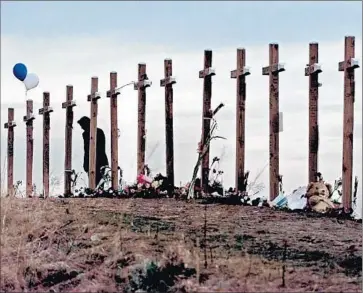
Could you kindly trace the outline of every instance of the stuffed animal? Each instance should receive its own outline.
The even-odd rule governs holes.
[[[325,183],[321,178],[319,181],[315,182],[311,182],[307,187],[306,198],[307,196],[307,206],[312,210],[320,213],[324,213],[330,210],[335,208],[334,204],[330,201],[330,198],[332,194],[332,187],[329,183]]]

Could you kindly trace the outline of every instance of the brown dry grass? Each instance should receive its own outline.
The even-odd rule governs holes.
[[[319,219],[308,219],[264,209],[215,205],[208,208],[208,224],[204,226],[203,205],[166,200],[59,199],[19,199],[1,198],[1,291],[14,292],[24,291],[33,292],[105,292],[126,291],[136,268],[149,260],[155,261],[163,269],[173,264],[182,263],[188,268],[195,270],[191,276],[180,272],[177,281],[168,287],[170,291],[260,292],[309,292],[313,291],[336,292],[361,292],[361,268],[353,272],[340,257],[348,246],[352,251],[350,257],[361,254],[361,224],[346,222],[344,227],[329,220]],[[325,257],[316,257],[310,261],[296,256],[301,252],[302,238],[309,236],[313,239],[307,245],[305,256],[317,251]],[[347,244],[335,242],[339,238],[331,234],[335,226],[351,231]],[[279,230],[283,239],[295,239],[298,243],[289,243],[286,259],[279,257]],[[289,233],[286,225],[295,225],[300,221],[304,229]],[[320,225],[327,235],[309,231],[310,226],[315,228]],[[281,287],[283,266],[287,270],[284,277],[285,287]],[[278,222],[273,223],[272,214],[281,216]],[[254,223],[247,225],[246,218],[256,219]],[[336,247],[328,248],[323,245],[333,243]],[[354,233],[360,233],[356,238]]]

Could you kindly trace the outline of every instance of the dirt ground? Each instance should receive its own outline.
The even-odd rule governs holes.
[[[362,224],[354,221],[319,217],[311,215],[274,211],[268,208],[195,203],[164,199],[1,199],[1,292],[27,292],[136,292],[191,292],[362,292]]]

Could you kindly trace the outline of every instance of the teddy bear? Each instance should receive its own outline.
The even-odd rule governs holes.
[[[334,204],[331,202],[330,198],[332,194],[332,188],[331,184],[327,183],[324,182],[322,178],[319,178],[317,182],[310,182],[308,186],[307,187],[306,195],[307,201],[307,207],[315,212],[324,213],[330,210],[335,208]]]

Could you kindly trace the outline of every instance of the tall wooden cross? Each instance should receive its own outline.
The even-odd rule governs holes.
[[[68,197],[72,195],[71,183],[72,167],[72,144],[73,124],[74,116],[73,109],[76,105],[76,103],[73,99],[73,85],[67,85],[66,90],[66,101],[62,103],[62,108],[67,110],[66,111],[65,136],[65,150],[64,173],[64,197]]]
[[[97,134],[97,127],[98,105],[98,99],[100,99],[100,95],[98,93],[98,77],[92,77],[91,82],[91,94],[87,98],[91,104],[90,111],[90,123],[89,158],[89,187],[92,191],[96,189],[96,156]]]
[[[172,59],[164,59],[164,79],[160,79],[160,86],[165,88],[165,128],[166,150],[166,173],[170,187],[168,191],[171,197],[172,187],[174,187],[174,151],[173,118],[173,84],[176,84],[176,80],[172,76]]]
[[[309,182],[314,182],[317,180],[318,166],[319,134],[318,115],[318,103],[319,93],[318,89],[321,84],[318,81],[318,74],[322,72],[320,65],[318,63],[318,43],[309,43],[309,62],[305,69],[305,76],[309,76],[309,162],[308,177]]]
[[[49,142],[50,120],[50,113],[54,111],[53,110],[49,105],[50,105],[50,97],[49,92],[44,92],[43,95],[43,108],[39,109],[39,114],[44,116],[43,117],[43,195],[46,199],[49,195]]]
[[[32,197],[33,189],[33,181],[32,183],[33,175],[33,119],[34,121],[35,117],[33,114],[33,100],[27,100],[26,103],[26,116],[23,117],[23,120],[26,124],[26,179],[26,196],[28,197]]]
[[[262,75],[269,75],[269,103],[270,107],[269,114],[269,127],[270,137],[269,146],[270,168],[269,176],[270,178],[270,192],[269,196],[271,201],[279,195],[279,178],[281,178],[279,172],[279,133],[280,129],[279,104],[279,73],[285,71],[285,69],[283,65],[279,63],[278,44],[272,43],[269,46],[269,66],[262,68]]]
[[[206,139],[210,132],[210,118],[212,91],[212,78],[215,74],[215,71],[212,67],[212,50],[204,50],[204,69],[199,71],[199,78],[203,78],[203,105],[202,128],[202,146],[204,147],[206,144]],[[205,154],[202,161],[201,184],[203,192],[207,193],[209,184],[209,168],[210,170],[209,161],[209,146],[208,146]]]
[[[344,72],[344,105],[343,128],[343,151],[342,174],[342,182],[343,204],[345,212],[350,213],[352,208],[352,197],[353,163],[353,140],[354,118],[355,85],[355,69],[359,68],[359,64],[357,59],[355,59],[355,37],[351,36],[345,36],[345,46],[344,61],[339,62],[338,70]]]
[[[244,186],[245,160],[245,122],[246,116],[245,112],[246,104],[246,76],[251,74],[250,73],[249,69],[245,67],[246,65],[246,53],[244,48],[238,48],[237,51],[237,69],[232,71],[231,72],[231,78],[237,79],[237,90],[236,113],[236,149],[235,182],[235,187],[237,192],[242,192],[246,191],[246,186]]]
[[[7,155],[7,195],[10,196],[14,196],[14,189],[13,176],[14,168],[13,170],[14,160],[14,127],[16,126],[16,122],[14,120],[14,108],[8,108],[8,122],[5,123],[4,126],[5,129],[8,129],[8,134]]]
[[[138,125],[137,148],[137,175],[144,174],[145,162],[146,138],[145,124],[146,120],[146,88],[150,87],[151,83],[148,79],[146,72],[146,63],[138,63],[138,82],[134,84],[134,90],[138,90]]]
[[[120,93],[116,91],[117,85],[117,72],[110,72],[110,89],[107,93],[107,95],[110,99],[110,110],[111,116],[110,114],[111,130],[111,173],[112,189],[117,192],[118,188],[118,135],[117,102],[117,97]]]

